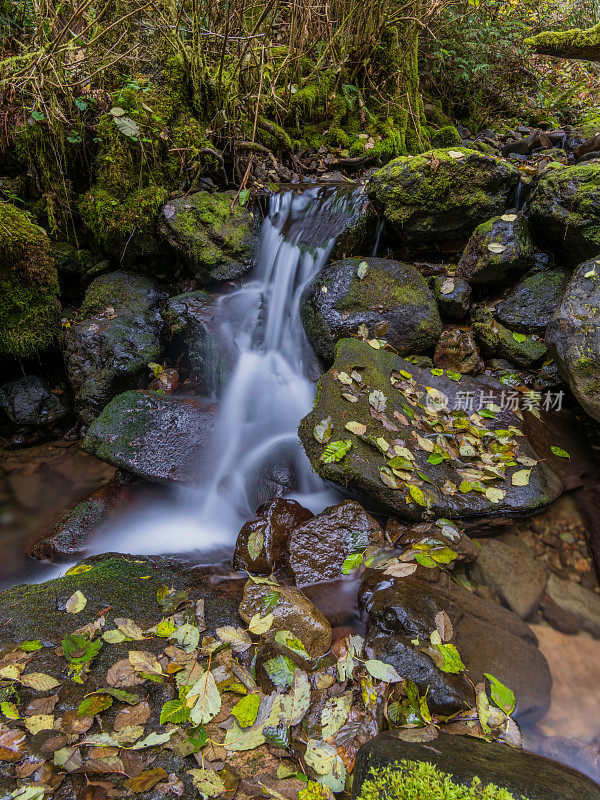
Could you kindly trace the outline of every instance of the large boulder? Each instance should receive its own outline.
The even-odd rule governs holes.
[[[482,286],[503,284],[508,280],[520,275],[533,265],[534,257],[534,250],[526,219],[522,214],[505,214],[493,218],[479,225],[470,238],[458,264],[458,273],[473,286]]]
[[[419,767],[432,766],[425,773],[433,783],[434,791],[427,796],[424,789],[416,788],[417,794],[405,795],[423,800],[454,796],[452,784],[448,788],[443,776],[447,774],[452,782],[461,786],[472,786],[475,777],[486,787],[490,785],[500,788],[500,792],[491,788],[484,789],[484,795],[477,788],[472,797],[484,797],[494,800],[520,798],[531,800],[600,800],[600,788],[590,779],[572,769],[542,757],[502,744],[464,736],[440,733],[435,741],[424,743],[401,740],[393,730],[380,734],[360,748],[355,765],[352,796],[354,800],[377,800],[382,797],[398,798],[400,766],[403,762]]]
[[[212,194],[202,191],[172,200],[162,209],[158,224],[159,231],[183,261],[193,272],[199,280],[205,283],[238,277],[250,268],[255,247],[254,222],[253,215],[248,209],[237,204],[230,210],[237,193],[233,191]]]
[[[449,714],[474,705],[473,684],[484,680],[484,673],[490,673],[512,689],[517,699],[516,716],[532,720],[541,718],[550,705],[551,676],[547,663],[538,648],[535,636],[520,618],[509,610],[478,597],[468,590],[442,578],[435,583],[413,576],[401,578],[390,577],[380,570],[368,569],[364,575],[360,593],[360,604],[370,617],[365,646],[378,658],[393,665],[401,676],[413,680],[422,692],[428,689],[428,703],[434,713]],[[436,615],[444,611],[452,626],[451,641],[458,651],[466,670],[465,674],[442,670],[428,650],[431,633],[436,630]]]
[[[13,425],[29,427],[50,426],[64,418],[69,411],[69,407],[63,396],[52,391],[51,387],[45,379],[35,375],[30,375],[0,385],[0,407]]]
[[[551,319],[546,332],[546,341],[562,376],[568,383],[577,400],[589,415],[600,421],[600,255],[596,258],[580,264],[571,277],[560,305]]]
[[[573,166],[555,166],[543,173],[529,200],[530,225],[537,241],[553,250],[565,265],[572,268],[600,253],[600,162]]]
[[[496,316],[502,324],[515,331],[525,333],[543,333],[549,322],[551,317],[558,307],[561,301],[567,281],[567,275],[563,271],[557,270],[535,272],[523,278],[496,307]]]
[[[210,463],[207,457],[216,427],[216,416],[199,401],[192,398],[178,398],[151,391],[128,391],[113,399],[88,429],[82,447],[92,455],[144,478],[156,482],[173,481],[193,483],[210,474]]]
[[[300,311],[306,333],[317,354],[327,364],[332,363],[335,355],[335,345],[339,339],[356,334],[360,326],[366,326],[371,336],[377,337],[378,331],[402,355],[424,353],[433,348],[440,335],[442,327],[436,302],[421,274],[411,266],[390,260],[377,258],[350,258],[327,265],[307,285],[302,295]]]
[[[382,211],[388,224],[404,243],[409,245],[431,247],[452,240],[466,240],[476,227],[493,216],[502,213],[511,200],[519,180],[519,172],[514,166],[496,157],[462,147],[429,151],[418,156],[397,158],[373,174],[369,184],[369,194],[378,209]]]
[[[83,425],[89,425],[114,395],[127,389],[144,387],[148,382],[148,363],[160,361],[162,320],[158,308],[167,296],[151,279],[127,272],[119,271],[96,278],[86,292],[80,314],[81,320],[74,323],[64,332],[65,359],[69,379],[75,395],[75,408]]]
[[[299,435],[312,465],[322,478],[354,493],[364,494],[381,507],[405,519],[420,519],[432,516],[452,518],[496,514],[530,513],[543,507],[559,495],[562,484],[526,438],[530,426],[538,422],[526,412],[521,419],[507,407],[499,409],[505,387],[491,379],[482,377],[453,380],[435,370],[421,369],[390,352],[353,339],[343,339],[339,344],[334,367],[320,379],[314,410],[301,421]],[[480,407],[485,417],[472,415]]]
[[[28,216],[8,203],[0,202],[0,294],[2,298],[0,305],[0,353],[6,357],[29,358],[40,354],[57,342],[60,329],[59,322],[60,304],[58,298],[59,289],[58,276],[51,250],[51,244],[44,230],[32,222]]]
[[[473,330],[483,353],[487,358],[496,357],[508,360],[521,367],[531,367],[541,362],[547,356],[547,349],[545,343],[534,335],[527,335],[511,331],[495,319],[490,309],[481,308],[474,314]]]

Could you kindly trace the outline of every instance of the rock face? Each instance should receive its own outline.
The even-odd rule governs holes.
[[[481,550],[478,560],[470,567],[469,574],[473,580],[492,589],[510,609],[524,619],[528,619],[537,609],[543,597],[548,577],[546,571],[539,562],[517,549],[497,540],[490,539],[481,542]]]
[[[440,733],[435,741],[426,744],[405,742],[399,739],[394,732],[383,732],[360,748],[354,769],[353,800],[374,800],[378,797],[389,796],[381,789],[367,794],[365,784],[376,774],[372,770],[393,769],[402,761],[431,763],[442,772],[451,775],[455,783],[471,786],[474,777],[479,777],[484,785],[491,784],[507,790],[517,797],[525,797],[534,800],[600,800],[600,789],[593,781],[570,768],[536,755],[493,742],[444,733]]]
[[[506,408],[488,419],[469,420],[482,397],[501,397],[503,386],[488,378],[464,378],[454,381],[417,367],[388,351],[372,349],[368,343],[346,339],[339,343],[335,365],[320,379],[315,408],[300,424],[299,435],[314,468],[324,479],[355,493],[363,493],[380,506],[404,519],[417,520],[432,516],[452,518],[466,516],[524,513],[540,509],[557,497],[561,490],[561,482],[543,461],[512,482],[513,473],[523,470],[523,464],[503,470],[502,461],[512,451],[516,458],[540,460],[526,437],[529,413],[525,424]],[[492,431],[507,431],[512,425],[519,434],[501,434],[505,456],[498,455]],[[444,433],[450,433],[463,455],[449,449]],[[331,425],[330,446],[317,427],[325,419],[325,433]],[[500,472],[487,471],[483,459],[500,468]],[[338,380],[341,373],[354,377],[349,385]],[[466,435],[473,436],[474,448],[470,450]],[[469,408],[469,397],[474,401],[467,414],[460,406]]]
[[[320,514],[298,526],[290,533],[288,544],[288,564],[294,576],[296,585],[300,587],[307,585],[337,580],[342,577],[342,565],[348,555],[365,550],[369,545],[382,543],[383,535],[380,526],[363,508],[358,502],[347,501],[338,505],[326,509]]]
[[[473,286],[482,286],[502,284],[508,279],[523,274],[534,262],[534,250],[526,219],[522,214],[507,214],[490,219],[478,226],[469,240],[458,264],[458,273]]]
[[[361,325],[367,326],[370,337],[382,336],[403,355],[425,353],[434,346],[442,330],[437,305],[424,279],[413,267],[395,261],[376,258],[350,258],[329,265],[322,269],[305,288],[301,301],[301,316],[306,333],[315,351],[325,363],[331,364],[335,355],[335,345],[339,339],[356,334]]]
[[[429,247],[451,240],[463,240],[469,237],[476,227],[496,214],[502,213],[511,199],[519,179],[517,168],[500,159],[462,147],[429,151],[419,156],[398,158],[373,174],[369,184],[369,194],[378,209],[382,211],[389,226],[406,244]]]
[[[560,373],[567,382],[576,398],[589,415],[600,421],[600,249],[597,257],[582,264],[575,270],[567,286],[562,302],[549,323],[546,334],[548,346],[558,365]]]
[[[52,392],[46,380],[37,376],[33,375],[8,382],[0,386],[0,408],[15,426],[50,426],[64,418],[69,410],[68,405],[61,396]]]
[[[435,617],[441,610],[447,613],[453,628],[452,642],[458,650],[470,679],[475,683],[483,680],[485,672],[491,673],[514,691],[517,701],[516,716],[532,720],[542,717],[550,703],[551,678],[547,663],[537,647],[535,636],[517,615],[500,606],[477,597],[453,582],[433,584],[414,577],[393,578],[371,568],[364,574],[360,595],[360,603],[369,616],[366,646],[373,651],[375,657],[393,665],[401,675],[414,681],[423,692],[429,685],[428,700],[432,710],[446,715],[474,702],[473,688],[464,675],[441,671],[430,656],[411,642],[416,638],[426,647],[436,626]]]
[[[442,318],[452,320],[461,320],[465,318],[470,308],[471,302],[471,288],[466,280],[462,278],[456,277],[449,278],[444,276],[436,276],[433,280],[433,290]]]
[[[552,316],[560,304],[567,282],[567,277],[564,272],[556,270],[544,272],[536,272],[523,278],[496,307],[496,315],[500,322],[512,330],[525,333],[543,333]]]
[[[108,404],[90,427],[83,443],[83,448],[92,455],[146,479],[159,482],[168,481],[193,482],[210,473],[210,464],[207,457],[216,423],[216,416],[204,408],[200,402],[193,399],[181,399],[149,391],[128,391],[118,396]]]
[[[540,363],[546,357],[547,349],[544,342],[529,335],[514,333],[496,320],[489,309],[479,309],[474,317],[473,330],[480,345],[483,354],[487,357],[496,357],[506,359],[519,366],[530,367]]]
[[[255,245],[255,238],[253,234],[253,215],[237,203],[232,214],[230,208],[236,193],[232,191],[212,194],[202,191],[190,195],[174,199],[164,207],[159,217],[158,230],[184,262],[194,273],[198,279],[206,283],[238,277],[250,267]]]
[[[530,223],[536,240],[553,250],[566,266],[572,268],[600,253],[600,163],[592,163],[567,167],[560,165],[544,171],[529,201]]]
[[[150,279],[124,271],[120,271],[97,277],[87,290],[81,310],[81,321],[74,323],[64,334],[65,361],[69,379],[75,395],[75,407],[83,424],[89,425],[114,395],[129,388],[138,388],[147,383],[148,363],[159,361],[161,352],[160,335],[163,323],[158,308],[167,296]]]
[[[254,517],[246,522],[238,535],[232,562],[234,569],[245,570],[253,574],[268,575],[284,565],[286,548],[289,537],[293,529],[315,516],[293,499],[275,498],[259,506]]]

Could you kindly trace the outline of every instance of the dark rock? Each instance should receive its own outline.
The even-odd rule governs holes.
[[[431,763],[443,773],[451,775],[454,782],[463,785],[471,786],[474,777],[479,778],[484,785],[493,784],[510,792],[516,797],[522,797],[531,800],[600,800],[600,788],[590,779],[570,768],[536,755],[501,744],[469,737],[440,733],[434,742],[424,744],[401,741],[393,730],[382,733],[361,747],[356,760],[352,794],[353,800],[361,797],[364,782],[372,776],[372,770],[393,768],[403,761]],[[380,797],[388,795],[382,791]]]
[[[258,508],[254,517],[246,522],[238,535],[232,562],[234,569],[247,571],[253,574],[268,575],[284,565],[287,542],[294,528],[313,517],[313,513],[294,500],[277,497],[265,503]]]
[[[457,526],[446,520],[441,520],[434,522],[422,522],[409,526],[404,530],[400,530],[400,523],[392,518],[387,521],[386,534],[392,537],[397,547],[409,548],[418,543],[439,544],[452,550],[457,555],[456,562],[471,563],[479,557],[480,551],[479,546]],[[395,532],[399,534],[396,539]]]
[[[561,271],[536,272],[523,278],[496,307],[496,316],[504,325],[517,332],[534,333],[543,333],[552,315],[558,307],[561,301],[567,281],[567,275]]]
[[[212,194],[203,191],[174,199],[164,207],[159,217],[158,230],[200,281],[206,283],[238,277],[250,268],[256,245],[253,215],[248,209],[236,204],[232,213],[231,206],[236,195],[235,191],[230,191]]]
[[[600,254],[600,164],[592,163],[566,167],[557,165],[547,169],[540,178],[528,202],[531,229],[537,241],[543,246],[553,250],[566,266],[572,268]]]
[[[549,707],[551,682],[548,665],[538,648],[535,636],[517,615],[502,607],[476,596],[453,582],[432,584],[415,578],[392,578],[377,570],[368,569],[364,575],[360,593],[360,602],[370,619],[366,645],[374,650],[375,656],[393,665],[401,675],[409,677],[424,691],[430,685],[429,701],[433,712],[448,714],[463,708],[463,704],[473,705],[474,695],[472,686],[463,675],[443,672],[428,655],[421,652],[411,641],[417,638],[425,646],[430,642],[430,634],[436,629],[435,615],[442,610],[447,613],[453,628],[452,642],[460,654],[470,679],[475,683],[483,680],[486,672],[491,673],[514,691],[517,701],[516,715],[532,720],[542,717]]]
[[[348,555],[365,550],[369,545],[382,543],[383,535],[380,526],[363,508],[359,503],[348,500],[338,505],[327,508],[320,514],[294,528],[288,539],[288,563],[297,587],[336,580],[342,577],[342,565]]]
[[[343,223],[343,228],[337,237],[330,256],[331,261],[359,255],[366,252],[373,252],[382,222],[365,194],[353,203],[352,213],[348,221]]]
[[[44,427],[53,425],[65,417],[69,411],[69,407],[62,394],[54,393],[45,379],[32,375],[5,383],[0,386],[0,407],[13,425],[19,426]]]
[[[510,609],[524,619],[529,619],[538,608],[543,597],[548,579],[547,572],[539,562],[513,547],[493,539],[480,542],[481,550],[478,560],[469,568],[469,575],[471,579],[492,589]]]
[[[496,357],[507,360],[518,366],[525,367],[530,367],[540,363],[546,357],[547,349],[543,341],[538,340],[531,335],[526,336],[525,340],[519,341],[520,337],[526,335],[515,332],[515,334],[496,320],[489,309],[479,309],[474,318],[473,330],[480,345],[483,355],[487,358]]]
[[[83,448],[96,457],[148,480],[160,482],[165,481],[195,482],[210,474],[211,468],[209,453],[216,425],[216,416],[198,400],[191,398],[177,398],[150,391],[128,391],[118,396],[108,404],[90,427],[83,443]]]
[[[600,150],[588,153],[584,155],[580,158],[578,163],[583,164],[592,161],[600,160]]]
[[[452,320],[461,320],[465,318],[470,308],[471,302],[471,288],[467,281],[462,278],[458,277],[435,276],[433,280],[433,288],[434,296],[437,301],[442,318]]]
[[[513,154],[518,155],[530,155],[535,151],[543,150],[548,148],[552,148],[554,140],[548,133],[538,130],[528,136],[517,141],[508,143],[502,147],[502,153],[505,157]]]
[[[542,610],[545,620],[554,628],[562,633],[570,635],[575,635],[581,631],[581,627],[576,617],[570,612],[562,608],[546,595],[542,603]]]
[[[546,332],[546,340],[551,354],[555,359],[561,374],[568,383],[577,400],[589,415],[600,421],[600,398],[598,377],[600,368],[600,257],[579,265],[570,279],[560,305],[551,319]]]
[[[301,315],[306,333],[315,351],[325,363],[330,364],[335,357],[335,345],[338,340],[357,333],[359,326],[366,325],[372,338],[384,338],[402,354],[419,354],[432,349],[441,332],[441,323],[436,303],[424,279],[413,267],[394,261],[375,258],[351,258],[325,266],[306,287],[301,298]],[[359,277],[360,265],[367,265],[364,277]]]
[[[398,158],[376,172],[369,181],[369,194],[378,209],[382,211],[388,223],[400,239],[407,244],[431,248],[446,241],[467,239],[479,224],[504,210],[519,180],[518,169],[496,157],[463,148],[431,151],[418,156]],[[462,159],[449,154],[463,152]]]
[[[480,356],[478,347],[472,332],[470,329],[453,328],[444,330],[436,347],[433,359],[435,366],[457,373],[464,374],[475,373],[483,370],[483,362]]]
[[[160,361],[161,351],[160,336],[162,322],[158,307],[167,296],[150,279],[131,273],[120,271],[96,278],[86,292],[81,311],[81,320],[71,325],[64,333],[65,360],[69,379],[75,395],[75,408],[83,424],[88,426],[114,395],[130,388],[140,388],[147,384],[148,363]]]
[[[534,254],[533,245],[525,217],[521,214],[506,214],[479,225],[469,240],[458,265],[458,273],[472,285],[485,286],[502,283],[523,273],[533,264]]]
[[[599,133],[584,142],[575,148],[574,155],[576,162],[581,161],[583,157],[600,151],[600,133]]]
[[[416,438],[417,434],[429,444],[433,437],[440,447],[446,439],[434,435],[435,425],[452,432],[453,442],[460,444],[464,413],[459,410],[470,396],[474,402],[468,413],[475,411],[482,396],[500,398],[506,387],[487,377],[464,378],[455,381],[419,368],[388,351],[374,349],[364,342],[352,339],[340,341],[335,366],[320,379],[315,409],[301,421],[299,430],[300,438],[314,468],[322,478],[355,493],[362,493],[391,513],[410,520],[439,516],[449,518],[531,512],[546,505],[559,495],[562,483],[543,461],[533,467],[527,486],[512,486],[511,479],[515,466],[506,470],[507,479],[488,484],[506,493],[496,504],[479,491],[456,491],[463,479],[459,470],[469,469],[470,458],[466,456],[464,465],[454,456],[435,465],[428,461],[430,453]],[[494,419],[482,420],[479,430],[516,428],[524,433],[513,442],[517,457],[540,459],[526,438],[528,433],[537,420],[520,420],[508,407],[496,412]],[[379,472],[388,463],[378,439],[394,448],[393,442],[401,442],[412,454],[416,466],[432,483],[423,483],[411,469],[405,466],[394,486],[394,474]],[[349,441],[352,447],[341,460],[325,463],[321,458],[326,447],[315,439],[315,426],[328,417],[332,420],[332,441]],[[369,395],[377,389],[386,400],[385,416],[370,405]],[[355,372],[361,376],[361,382],[348,386],[335,379],[342,371],[349,375]],[[371,439],[360,438],[345,427],[351,421],[367,426],[365,432]],[[427,508],[407,496],[408,484],[421,489]],[[447,492],[440,489],[447,479],[454,485]],[[484,437],[480,446],[484,456],[488,446]],[[344,394],[357,401],[351,403]]]
[[[548,580],[547,592],[550,599],[560,608],[573,616],[577,621],[582,629],[600,639],[600,596],[594,592],[579,585],[569,580],[563,580],[551,573]]]

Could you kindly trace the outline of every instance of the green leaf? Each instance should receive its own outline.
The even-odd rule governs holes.
[[[203,797],[217,797],[227,790],[223,780],[212,768],[205,768],[203,769],[191,769],[186,771],[191,776],[194,787],[199,790]]]
[[[264,543],[264,532],[259,528],[254,528],[251,532],[248,538],[247,547],[248,553],[251,559],[254,561],[258,558],[263,549]]]
[[[571,459],[570,454],[561,448],[556,446],[551,446],[551,448],[550,448],[553,453],[559,457],[566,459]]]
[[[478,411],[479,416],[484,417],[482,418],[494,419],[496,415],[495,414],[492,410],[486,408]]]
[[[66,604],[65,609],[67,613],[74,614],[80,613],[84,609],[87,604],[87,600],[84,594],[79,590],[78,590],[67,600]]]
[[[529,483],[531,471],[531,468],[517,471],[512,475],[511,481],[513,486],[527,486]]]
[[[190,717],[190,711],[186,704],[180,699],[175,699],[166,702],[163,706],[160,717],[160,724],[165,725],[166,723],[181,724],[188,721]]]
[[[258,694],[249,694],[240,699],[232,709],[231,714],[235,717],[242,728],[248,727],[254,724],[257,716],[260,704],[260,698]]]
[[[324,740],[332,738],[347,721],[352,705],[352,691],[340,696],[341,697],[333,697],[328,699],[323,708],[321,714],[322,735]]]
[[[490,684],[492,699],[497,706],[509,716],[514,710],[516,706],[516,699],[513,691],[500,682],[497,678],[487,673],[484,673]]]
[[[286,656],[281,655],[265,662],[264,667],[267,674],[275,686],[282,688],[288,688],[292,683],[295,670],[295,664]]]
[[[425,507],[427,506],[427,501],[423,492],[420,488],[412,484],[408,485],[408,490],[411,497],[418,505]]]
[[[19,643],[19,650],[26,652],[34,652],[42,648],[43,646],[41,642],[37,640],[30,640]]]
[[[438,657],[436,660],[437,666],[443,671],[449,673],[458,674],[464,672],[465,668],[459,653],[455,646],[450,644],[439,644],[433,648],[437,651]]]
[[[368,671],[374,678],[390,683],[394,683],[402,680],[401,676],[397,672],[394,667],[379,660],[373,659],[365,660],[365,666]]]
[[[137,139],[140,134],[140,129],[136,122],[130,116],[113,116],[114,122],[121,133],[127,137],[133,139]]]
[[[368,263],[365,261],[361,261],[358,266],[356,273],[359,279],[363,279],[367,275],[369,271]]]
[[[439,377],[443,376],[444,372],[444,370],[439,368],[432,368],[430,373],[434,376]]]
[[[16,720],[20,719],[20,714],[16,704],[12,702],[5,701],[0,704],[0,709],[6,718]]]
[[[306,658],[308,657],[308,653],[305,648],[301,640],[296,637],[288,630],[279,630],[274,636],[276,643]]]
[[[330,442],[333,430],[333,422],[332,417],[328,416],[315,425],[313,433],[314,437],[319,444],[327,444]]]
[[[430,463],[434,465],[437,465],[443,462],[444,460],[443,456],[439,453],[431,453],[427,460],[429,464]]]
[[[243,207],[244,206],[246,205],[250,196],[250,191],[249,189],[245,189],[239,192],[238,199],[239,205]]]
[[[282,698],[282,712],[280,722],[285,726],[293,726],[299,724],[305,715],[309,708],[311,695],[311,687],[307,675],[300,669],[295,670],[292,686],[290,692]]]
[[[79,717],[94,716],[111,707],[113,703],[113,698],[107,694],[95,694],[85,697],[79,706],[77,712]]]
[[[518,343],[522,343],[526,341],[527,337],[526,335],[521,333],[513,332],[512,335],[513,339]]]
[[[267,614],[273,610],[276,606],[279,600],[280,596],[278,591],[271,591],[265,595],[262,601],[261,606],[261,614]]]
[[[364,558],[364,553],[354,553],[356,554],[351,554],[346,557],[342,565],[342,572],[345,576],[349,574],[360,567],[363,562]]]
[[[349,440],[338,440],[328,444],[321,456],[320,461],[324,463],[340,462],[346,455],[352,447],[352,442]]]

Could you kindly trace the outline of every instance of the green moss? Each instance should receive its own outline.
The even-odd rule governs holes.
[[[372,769],[368,779],[363,782],[359,800],[433,800],[515,800],[514,796],[505,789],[489,784],[484,786],[478,778],[473,779],[469,787],[455,783],[452,776],[440,771],[430,763],[404,760],[398,764],[382,768]]]
[[[26,215],[9,204],[0,202],[0,293],[2,300],[0,307],[0,350],[3,354],[19,358],[33,357],[45,351],[55,343],[59,332],[58,276],[51,253],[51,244],[45,232],[31,221]]]
[[[547,354],[547,349],[543,341],[539,341],[531,336],[526,336],[525,341],[517,341],[510,330],[493,318],[491,312],[485,310],[478,313],[473,325],[473,329],[485,355],[489,357],[494,356],[507,359],[519,366],[530,367],[541,362]],[[521,335],[516,334],[519,340]]]
[[[564,31],[546,31],[525,40],[525,44],[537,53],[560,57],[585,60],[600,61],[600,22],[590,29],[571,29]]]
[[[432,144],[436,147],[447,147],[455,145],[461,145],[462,141],[459,133],[455,126],[451,125],[447,125],[436,131],[432,136]]]

